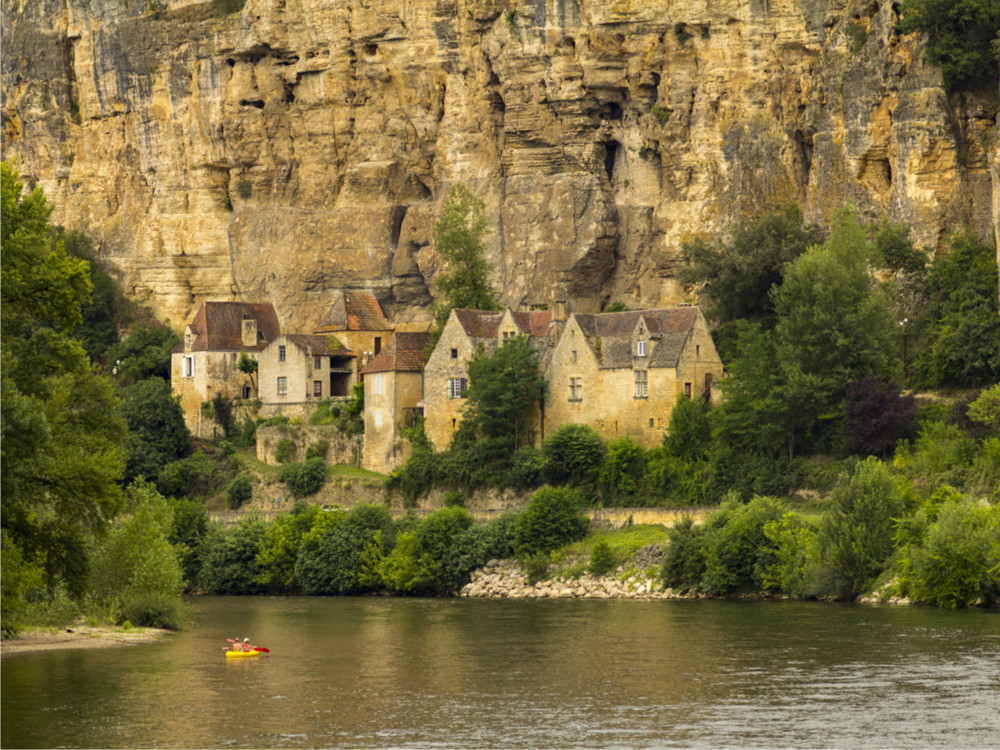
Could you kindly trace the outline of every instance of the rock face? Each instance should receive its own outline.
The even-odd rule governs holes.
[[[578,313],[594,311],[611,298],[635,307],[663,307],[684,298],[674,276],[684,238],[722,234],[740,221],[798,201],[807,219],[825,225],[834,209],[852,200],[865,216],[909,223],[918,242],[937,248],[951,229],[968,224],[985,237],[1000,220],[996,92],[948,102],[938,70],[925,63],[919,38],[895,33],[897,5],[866,0],[253,0],[229,14],[225,2],[130,0],[3,0],[3,158],[16,158],[24,180],[41,185],[57,208],[53,221],[87,232],[129,289],[179,328],[205,300],[271,301],[285,327],[309,327],[333,289],[371,289],[396,321],[424,317],[434,294],[433,223],[452,184],[462,181],[484,197],[493,220],[488,255],[505,305],[567,300]]]

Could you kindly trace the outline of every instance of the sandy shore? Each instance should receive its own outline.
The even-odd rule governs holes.
[[[4,639],[0,643],[0,657],[6,658],[20,654],[69,649],[95,649],[120,647],[152,642],[170,633],[171,631],[153,628],[132,628],[128,630],[111,627],[93,627],[81,625],[60,630],[50,629],[30,629],[23,631],[18,638]]]

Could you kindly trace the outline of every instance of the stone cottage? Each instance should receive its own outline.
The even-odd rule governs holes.
[[[509,309],[493,312],[459,309],[452,311],[442,331],[441,336],[427,362],[424,375],[424,422],[426,435],[437,450],[447,449],[462,417],[465,400],[462,394],[468,385],[466,363],[480,350],[490,355],[505,340],[522,335],[528,335],[543,358],[557,331],[550,311],[513,312]],[[535,416],[534,427],[538,436],[542,433],[541,414]]]
[[[173,394],[179,396],[187,425],[194,435],[201,436],[203,426],[211,433],[211,426],[202,424],[201,405],[219,393],[230,398],[257,398],[257,377],[241,372],[238,368],[240,353],[256,359],[263,350],[281,334],[277,315],[271,303],[219,302],[205,302],[184,330],[181,341],[171,353],[171,381]]]
[[[700,309],[689,304],[670,308],[599,314],[571,314],[551,354],[545,374],[548,385],[545,407],[546,429],[550,433],[560,425],[578,423],[591,426],[608,440],[629,435],[640,445],[650,449],[660,444],[672,410],[679,397],[717,399],[714,383],[723,376],[723,367]]]
[[[307,416],[312,406],[324,398],[349,396],[355,381],[355,354],[332,335],[283,334],[270,343],[258,356],[259,368],[260,396],[262,403],[262,415],[269,416],[280,413],[289,416]]]
[[[372,293],[352,291],[336,291],[321,322],[314,330],[315,334],[323,335],[332,334],[345,346],[357,354],[354,364],[355,383],[362,381],[361,370],[374,357],[378,355],[393,333],[393,327],[388,321],[377,298]]]
[[[409,421],[422,414],[424,370],[427,359],[426,349],[430,334],[424,332],[396,332],[389,340],[387,345],[363,368],[365,407],[364,411],[365,425],[362,468],[386,474],[406,461],[400,438],[400,431]]]

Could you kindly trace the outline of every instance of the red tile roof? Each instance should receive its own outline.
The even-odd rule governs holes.
[[[191,347],[192,351],[221,350],[237,350],[260,351],[281,335],[277,316],[272,304],[267,303],[221,302],[205,302],[189,325],[196,336]],[[256,345],[245,346],[242,339],[242,323],[244,319],[256,319],[258,335]],[[179,352],[184,351],[183,342],[174,349]]]
[[[317,333],[332,331],[392,330],[391,326],[385,317],[380,304],[373,294],[366,292],[347,291],[337,292],[323,322],[316,329]]]
[[[422,371],[427,361],[426,348],[429,338],[429,334],[425,332],[396,332],[379,354],[372,359],[367,366],[362,369],[363,374],[394,371],[399,372],[418,372]]]

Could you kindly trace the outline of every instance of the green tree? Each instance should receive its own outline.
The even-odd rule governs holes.
[[[118,514],[123,500],[117,482],[122,473],[125,424],[110,381],[94,372],[82,345],[70,335],[82,319],[81,310],[91,291],[87,263],[67,256],[62,240],[53,240],[48,223],[51,210],[39,188],[26,196],[17,174],[7,162],[2,163],[2,216],[0,220],[0,324],[2,359],[0,363],[2,426],[0,469],[0,499],[4,546],[28,565],[42,564],[50,587],[63,580],[75,595],[83,594],[88,570],[87,540]]]
[[[127,618],[137,625],[161,627],[177,627],[183,587],[183,571],[176,551],[168,541],[173,519],[170,505],[150,483],[139,480],[126,490],[127,514],[98,542],[93,557],[90,591],[96,602],[120,622]]]
[[[901,515],[903,508],[902,498],[888,469],[877,458],[871,457],[858,464],[853,472],[842,475],[832,493],[829,507],[822,516],[817,540],[820,559],[830,573],[825,592],[842,599],[852,599],[867,590],[885,567],[893,548],[894,520]]]
[[[458,184],[452,188],[443,212],[434,227],[436,253],[445,261],[448,270],[436,276],[436,283],[445,300],[435,307],[435,314],[438,332],[442,329],[452,309],[499,310],[496,292],[489,280],[490,268],[485,258],[485,237],[489,229],[489,220],[485,213],[485,202],[464,185]]]
[[[178,335],[164,325],[154,321],[150,323],[138,325],[121,341],[114,344],[107,351],[107,356],[111,365],[122,383],[131,384],[154,377],[169,381],[171,374],[171,351],[179,341]]]
[[[543,473],[548,481],[554,483],[568,483],[576,485],[591,485],[596,481],[606,454],[606,447],[603,440],[595,430],[587,425],[577,424],[568,424],[560,427],[543,441],[544,468]]]
[[[253,595],[263,593],[266,587],[259,582],[262,572],[258,557],[264,541],[266,526],[261,520],[247,518],[234,528],[216,534],[206,541],[202,576],[209,591],[214,594],[231,595]]]
[[[468,424],[478,439],[495,440],[507,456],[531,438],[526,427],[543,398],[546,386],[538,366],[537,353],[528,342],[527,336],[520,336],[507,341],[490,355],[478,351],[467,364],[469,385],[465,393],[466,403],[463,412],[463,425]]]
[[[318,515],[324,512],[316,505],[306,505],[304,501],[295,503],[291,513],[278,515],[266,530],[264,539],[258,557],[261,572],[258,576],[258,582],[265,585],[271,590],[284,591],[294,590],[296,586],[295,567],[303,541],[311,530]]]
[[[296,580],[307,594],[353,594],[378,589],[383,581],[379,571],[385,556],[394,541],[391,515],[386,507],[359,503],[343,519],[327,527],[313,544],[301,546],[295,569]]]
[[[237,366],[239,371],[247,375],[250,379],[253,392],[257,392],[257,386],[255,376],[258,372],[259,364],[257,360],[249,356],[245,351],[241,351],[238,359]]]
[[[1000,8],[994,0],[903,0],[901,7],[901,19],[900,28],[903,33],[922,32],[928,35],[927,55],[931,62],[940,66],[947,86],[953,90],[965,89],[988,83],[996,84],[1000,59]]]
[[[820,242],[819,230],[814,226],[804,226],[797,206],[791,206],[782,214],[770,214],[751,224],[740,225],[727,242],[712,246],[699,238],[682,244],[684,264],[678,277],[686,285],[702,283],[711,301],[711,314],[723,323],[742,319],[763,321],[770,326],[775,318],[771,290],[782,282],[786,265],[803,253],[807,248]]]
[[[538,552],[547,553],[585,537],[589,528],[589,520],[581,513],[582,499],[579,493],[567,488],[543,487],[534,494],[528,504],[518,515],[514,524],[514,547],[518,555],[529,556]]]
[[[190,433],[186,425],[178,397],[173,395],[170,386],[161,378],[150,378],[120,389],[123,413],[130,432],[126,441],[127,457],[125,476],[127,482],[141,476],[156,481],[165,467],[190,453],[192,444]]]

